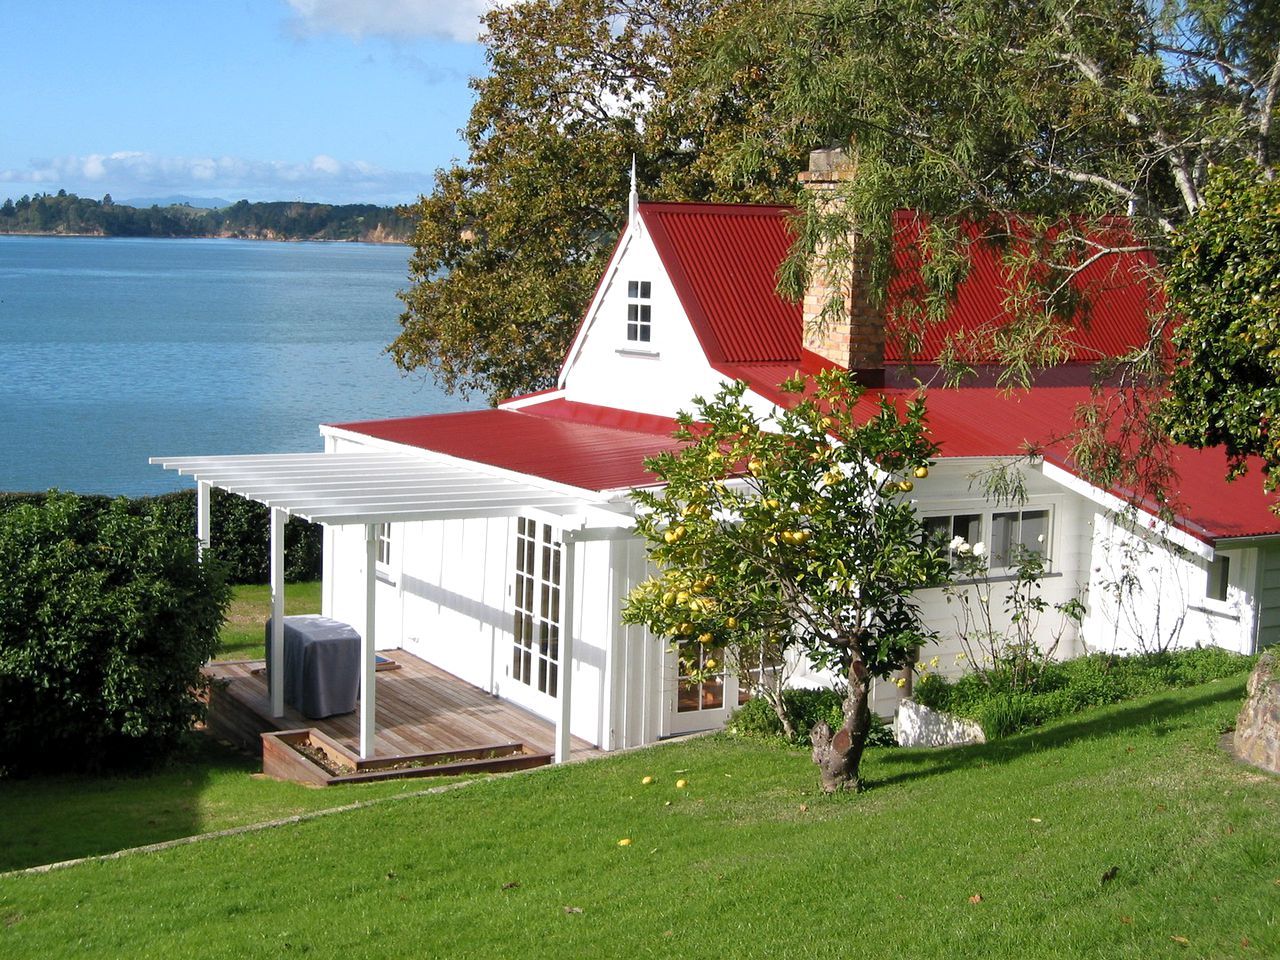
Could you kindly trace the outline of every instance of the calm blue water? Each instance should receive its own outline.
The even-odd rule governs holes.
[[[397,290],[405,287],[409,248],[391,245],[281,243],[248,241],[14,237],[0,236],[0,490],[42,490],[51,487],[82,492],[137,495],[183,488],[192,482],[147,463],[148,456],[321,450],[318,423],[451,411],[467,406],[420,376],[403,378],[383,350],[399,331]]]

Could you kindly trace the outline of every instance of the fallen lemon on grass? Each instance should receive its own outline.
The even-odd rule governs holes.
[[[616,844],[621,847],[626,847],[632,845],[632,840],[629,838],[621,838]]]
[[[675,785],[677,789],[683,789],[687,787],[688,781],[684,779],[677,780]]]
[[[651,776],[644,776],[641,781],[643,785],[649,785],[654,782],[654,778]]]

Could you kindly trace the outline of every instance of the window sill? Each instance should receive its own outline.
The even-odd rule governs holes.
[[[375,577],[376,581],[395,587],[396,583],[395,579],[387,572],[380,570],[375,570]]]
[[[1211,601],[1201,604],[1190,604],[1188,609],[1216,618],[1240,623],[1241,618],[1239,614],[1229,607],[1225,603],[1220,606]]]
[[[648,359],[658,359],[660,355],[659,351],[651,350],[640,348],[622,347],[624,348],[617,348],[615,352],[620,356],[641,358]]]

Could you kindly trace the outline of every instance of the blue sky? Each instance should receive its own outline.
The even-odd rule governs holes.
[[[95,198],[109,193],[117,200],[178,194],[236,199],[398,203],[430,191],[434,170],[464,153],[457,131],[464,125],[473,99],[466,80],[484,70],[483,48],[476,41],[482,0],[3,0],[4,52],[0,62],[0,198],[60,189]]]

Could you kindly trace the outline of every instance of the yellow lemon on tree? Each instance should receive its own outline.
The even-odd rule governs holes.
[[[898,483],[898,488],[903,492],[911,492],[915,486],[912,481],[904,479]]]
[[[920,465],[914,469],[914,476],[919,479],[923,479],[927,477],[929,473],[929,469],[927,465]]]
[[[730,629],[736,629],[738,625],[738,621],[736,617],[730,616],[725,620],[726,626]]]
[[[698,642],[702,644],[709,644],[714,640],[713,635],[709,632],[704,632],[698,636]]]

